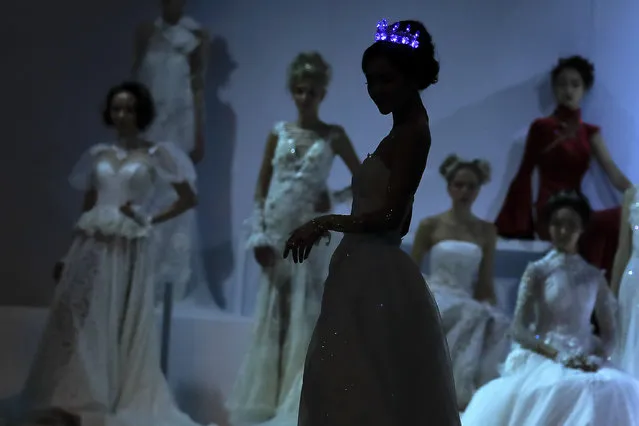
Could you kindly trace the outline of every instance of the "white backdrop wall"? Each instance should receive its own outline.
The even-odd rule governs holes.
[[[285,69],[292,58],[301,50],[319,50],[333,66],[334,78],[322,110],[323,119],[344,125],[363,157],[389,129],[390,119],[381,117],[368,98],[360,68],[361,54],[371,41],[378,18],[422,20],[434,36],[441,65],[440,82],[424,95],[431,115],[433,142],[428,170],[416,198],[414,220],[444,210],[448,204],[443,183],[436,172],[440,161],[452,151],[466,157],[483,157],[493,162],[493,181],[480,194],[475,213],[493,219],[521,157],[523,138],[531,120],[552,110],[547,74],[559,55],[581,54],[590,57],[597,66],[597,83],[584,108],[585,119],[601,124],[614,158],[633,181],[639,177],[635,170],[639,82],[639,57],[633,47],[637,32],[631,19],[639,14],[639,4],[632,0],[527,0],[480,2],[471,0],[387,1],[347,2],[331,0],[308,2],[289,0],[216,2],[189,0],[190,13],[226,43],[215,47],[209,72],[207,158],[199,169],[202,232],[210,274],[221,299],[233,300],[238,276],[237,260],[244,229],[241,222],[251,213],[253,192],[266,136],[275,121],[295,118],[295,110],[285,89]],[[4,98],[2,120],[6,130],[2,168],[0,240],[1,304],[47,305],[52,293],[51,266],[69,244],[71,226],[79,211],[81,199],[66,186],[66,175],[78,156],[89,144],[108,140],[109,134],[101,125],[98,112],[106,89],[126,76],[130,67],[132,31],[136,22],[156,16],[159,1],[151,0],[65,0],[54,2],[39,0],[26,3],[9,2],[2,13],[4,66],[0,70]],[[585,189],[595,205],[610,205],[618,201],[618,196],[591,178]],[[350,180],[345,167],[338,163],[329,183],[339,189]]]

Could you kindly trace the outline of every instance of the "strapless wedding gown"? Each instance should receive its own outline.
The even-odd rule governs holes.
[[[333,255],[322,301],[321,312],[310,343],[306,360],[300,408],[299,426],[406,426],[411,425],[456,426],[460,424],[448,351],[436,304],[426,285],[418,267],[400,247],[401,229],[386,233],[346,234]],[[353,178],[353,214],[358,215],[379,210],[384,206],[390,172],[378,157],[373,156],[366,159]]]
[[[430,272],[428,282],[440,310],[443,328],[446,335],[452,362],[458,404],[463,407],[467,404],[477,388],[498,376],[498,367],[504,360],[510,348],[510,339],[508,333],[510,321],[506,316],[487,303],[478,302],[473,297],[477,275],[483,255],[481,247],[471,242],[452,240],[444,240],[434,245],[430,252]]]

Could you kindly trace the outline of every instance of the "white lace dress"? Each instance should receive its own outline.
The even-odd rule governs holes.
[[[274,131],[279,137],[272,164],[273,173],[264,206],[257,209],[251,223],[253,230],[247,248],[265,245],[275,248],[276,266],[263,271],[256,304],[255,323],[251,345],[242,365],[233,390],[227,403],[233,421],[254,423],[267,421],[276,422],[297,421],[303,366],[309,340],[319,312],[330,247],[323,243],[314,249],[312,256],[302,264],[295,264],[289,259],[281,259],[285,243],[292,231],[318,215],[316,205],[321,193],[325,191],[335,155],[331,147],[331,140],[341,129],[337,127],[325,140],[313,132],[301,130],[283,122],[276,124]]]
[[[489,304],[480,302],[473,298],[475,282],[483,254],[481,247],[471,242],[452,240],[445,240],[437,243],[430,249],[430,274],[426,280],[434,296],[441,314],[443,328],[446,335],[452,362],[458,403],[462,407],[466,405],[478,387],[498,376],[498,367],[504,360],[510,348],[510,338],[508,332],[511,324],[508,318]]]
[[[615,363],[623,370],[639,380],[639,253],[639,188],[634,188],[634,199],[629,210],[629,224],[632,228],[632,251],[621,281],[619,291],[619,308],[618,317],[619,333],[618,344],[614,358]]]
[[[76,236],[65,258],[65,268],[56,289],[48,320],[22,396],[23,413],[57,407],[79,415],[83,426],[195,426],[194,422],[177,408],[159,365],[159,346],[153,296],[154,288],[153,229],[120,213],[120,206],[131,200],[140,214],[157,214],[156,200],[176,182],[194,182],[195,174],[190,160],[172,144],[158,144],[145,151],[127,152],[114,145],[96,145],[81,158],[70,179],[72,186],[83,191],[93,188],[97,191],[97,202],[91,210],[82,214],[76,225]]]
[[[502,377],[491,381],[476,392],[462,418],[463,426],[560,426],[630,426],[639,425],[639,382],[627,374],[606,366],[593,373],[565,367],[560,363],[515,345],[506,361]],[[565,255],[553,250],[543,258],[529,265],[524,274],[520,286],[514,327],[531,340],[540,339],[560,351],[560,357],[582,354],[591,355],[598,349],[608,355],[613,348],[614,339],[616,302],[601,271],[590,265],[578,255]],[[593,334],[590,321],[594,309],[600,328],[600,338]]]
[[[437,307],[418,267],[400,247],[402,234],[400,229],[386,233],[346,234],[331,259],[329,274],[326,280],[320,315],[311,340],[306,361],[300,409],[299,426],[411,426],[415,425],[456,426],[460,424],[449,357]],[[359,215],[379,211],[385,204],[390,172],[379,157],[373,156],[366,159],[353,177],[353,197],[352,214]],[[413,206],[407,205],[406,216]]]
[[[170,25],[158,18],[154,24],[154,30],[147,44],[145,52],[135,78],[149,88],[155,101],[156,117],[149,129],[145,133],[145,138],[153,142],[171,140],[188,155],[195,148],[195,106],[191,83],[191,70],[189,56],[202,43],[196,32],[203,30],[197,22],[188,17],[182,17],[176,25]],[[173,286],[174,299],[179,300],[196,287],[208,287],[201,256],[202,251],[199,243],[196,211],[193,209],[167,223],[162,227],[165,234],[164,253],[158,255],[158,267],[162,269],[163,274],[158,274],[157,298],[160,299],[165,284],[170,282]]]

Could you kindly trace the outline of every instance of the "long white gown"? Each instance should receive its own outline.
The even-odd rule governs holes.
[[[332,257],[321,306],[321,312],[310,343],[306,360],[300,409],[299,426],[384,426],[415,425],[456,426],[460,424],[451,365],[437,307],[418,267],[401,248],[402,228],[388,233],[346,234]],[[374,212],[384,208],[390,173],[379,157],[369,155],[352,179],[353,200],[352,213],[356,215]],[[413,205],[406,205],[406,218]]]
[[[196,33],[203,29],[196,21],[188,17],[183,17],[174,25],[170,25],[158,18],[154,24],[154,30],[147,44],[145,52],[135,78],[149,88],[154,99],[156,110],[156,117],[149,129],[145,133],[145,138],[154,142],[171,140],[188,155],[195,147],[195,106],[191,83],[191,69],[189,57],[202,42]],[[172,283],[174,298],[179,301],[196,288],[209,288],[202,261],[202,251],[199,238],[196,209],[193,209],[163,225],[162,230],[164,236],[163,253],[158,253],[158,277],[156,298],[160,301],[164,284]]]
[[[331,247],[323,243],[316,247],[311,258],[306,262],[296,265],[289,259],[284,260],[281,256],[286,241],[292,231],[318,215],[316,205],[321,193],[327,189],[327,182],[335,157],[330,141],[343,129],[336,127],[325,140],[312,132],[282,122],[275,124],[274,133],[279,136],[273,160],[273,173],[263,209],[253,219],[253,230],[248,242],[248,249],[265,244],[275,248],[276,266],[262,271],[256,304],[255,323],[251,345],[242,365],[232,392],[227,403],[233,421],[239,424],[269,422],[273,424],[296,422],[300,397],[303,366],[310,337],[319,312],[324,280],[328,271],[328,259]],[[286,334],[280,342],[282,330]],[[288,292],[288,298],[281,297]]]
[[[639,380],[639,191],[634,187],[634,199],[629,208],[629,224],[622,224],[622,226],[632,226],[632,251],[619,287],[619,310],[618,315],[619,337],[614,359],[615,363],[623,370]]]
[[[606,366],[593,373],[565,367],[560,363],[537,354],[515,344],[506,361],[502,377],[491,381],[477,391],[462,417],[463,426],[556,426],[630,426],[639,425],[639,382],[627,374]],[[609,355],[614,345],[616,302],[601,271],[590,265],[578,255],[566,255],[553,250],[543,258],[530,264],[524,274],[520,286],[514,326],[533,339],[537,338],[553,346],[564,356],[593,353],[598,348]],[[600,328],[600,337],[594,336],[590,321],[594,309]]]
[[[478,302],[473,297],[477,275],[483,255],[482,248],[475,243],[455,240],[443,240],[434,245],[430,251],[430,272],[427,281],[432,291],[441,314],[442,324],[447,340],[452,363],[458,404],[463,407],[469,402],[476,389],[499,375],[498,368],[505,359],[510,349],[510,320],[496,309],[487,303]]]
[[[196,426],[193,421],[177,407],[159,366],[159,348],[154,302],[154,259],[153,228],[131,219],[120,212],[120,207],[131,200],[140,214],[156,214],[167,207],[160,208],[156,203],[174,182],[195,182],[195,172],[189,159],[174,144],[162,143],[145,150],[128,152],[115,145],[96,145],[85,153],[70,178],[71,186],[83,191],[93,188],[98,192],[95,207],[81,215],[76,226],[76,236],[65,258],[65,268],[56,289],[45,330],[22,396],[23,413],[57,407],[81,416],[82,426]]]

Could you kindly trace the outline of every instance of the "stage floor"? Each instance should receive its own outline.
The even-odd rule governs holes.
[[[251,318],[228,314],[208,307],[200,307],[187,301],[174,306],[171,334],[168,378],[180,407],[200,423],[217,422],[226,417],[223,403],[230,392],[244,355],[248,348],[252,326]],[[1,307],[0,312],[0,341],[4,342],[0,350],[0,399],[12,396],[21,390],[37,347],[46,320],[47,308],[15,307]],[[162,312],[158,310],[158,329],[160,328]]]

